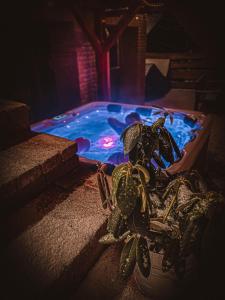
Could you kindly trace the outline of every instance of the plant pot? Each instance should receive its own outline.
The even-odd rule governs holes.
[[[182,280],[177,278],[174,268],[167,272],[163,272],[161,267],[163,255],[151,252],[150,253],[152,267],[151,265],[151,271],[150,275],[147,279],[142,275],[137,266],[134,272],[134,276],[137,286],[141,292],[141,293],[150,298],[156,300],[164,300],[173,299],[183,293],[185,289],[189,287],[193,283],[197,280],[197,260],[193,257],[189,257],[186,263],[186,271],[185,276]]]

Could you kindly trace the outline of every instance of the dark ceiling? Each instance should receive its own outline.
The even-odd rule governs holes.
[[[165,4],[163,9],[176,17],[177,21],[181,24],[194,41],[202,45],[202,47],[216,57],[219,55],[220,59],[224,57],[225,49],[223,41],[225,25],[224,10],[224,0],[215,0],[208,3],[203,0],[185,0],[181,1],[175,0],[31,0],[22,0],[18,1],[5,1],[1,3],[0,16],[0,23],[14,23],[23,22],[27,19],[33,20],[33,16],[41,15],[41,11],[49,7],[50,8],[59,7],[61,12],[65,11],[72,5],[79,6],[81,11],[87,10],[104,16],[104,14],[111,15],[118,15],[123,10],[134,3],[139,2],[145,7],[146,11],[151,13],[153,9],[149,7],[148,3],[152,3],[155,4],[164,2]]]

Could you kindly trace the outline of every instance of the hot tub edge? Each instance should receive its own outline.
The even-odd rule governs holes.
[[[187,171],[193,168],[195,168],[203,172],[206,166],[205,164],[198,164],[198,159],[199,157],[201,161],[205,162],[208,144],[208,140],[209,140],[212,122],[212,116],[210,115],[204,115],[204,119],[201,124],[203,128],[199,133],[198,131],[196,138],[191,142],[186,145],[184,149],[184,155],[182,159],[176,163],[174,163],[171,167],[167,168],[167,171],[172,175],[180,172]],[[200,113],[197,111],[196,116]],[[203,116],[202,112],[201,114],[202,118]],[[192,112],[194,115],[194,112]]]

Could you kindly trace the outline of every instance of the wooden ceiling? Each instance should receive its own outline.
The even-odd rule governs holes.
[[[106,15],[116,15],[123,14],[124,11],[129,10],[129,8],[137,3],[139,3],[141,7],[141,13],[145,13],[152,12],[152,11],[162,9],[164,5],[164,1],[162,0],[103,0],[105,1],[99,0],[88,0],[84,1],[80,0],[76,1],[72,0],[73,3],[81,8],[81,9],[86,10],[90,10],[97,13],[100,12]]]
[[[46,9],[52,10],[57,7],[62,9],[62,12],[67,8],[71,7],[71,5],[78,8],[82,12],[91,12],[96,15],[109,16],[116,16],[124,14],[124,12],[128,11],[130,7],[134,6],[138,3],[142,8],[138,11],[141,13],[150,13],[156,10],[162,9],[164,0],[31,0],[20,0],[12,3],[8,1],[4,1],[1,5],[0,14],[0,21],[5,20],[12,21],[18,19],[23,20],[24,17],[27,18],[31,17]]]

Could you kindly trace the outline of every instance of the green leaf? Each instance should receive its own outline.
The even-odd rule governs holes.
[[[117,238],[116,239],[112,233],[109,233],[100,238],[99,241],[100,243],[109,245],[112,244],[120,242],[126,239],[130,233],[130,231],[127,231],[121,235],[121,236]]]
[[[129,153],[135,146],[138,142],[140,138],[141,130],[141,124],[139,123],[135,124],[134,124],[126,129],[122,134],[121,138],[122,138],[124,145],[124,153],[125,155]]]
[[[150,160],[147,167],[147,168],[150,175],[151,180],[150,181],[151,186],[155,186],[156,182],[156,170],[154,166],[151,162]]]
[[[172,135],[170,135],[172,134],[168,132],[168,133],[170,137],[173,148],[178,157],[178,158],[182,158],[182,153],[181,153],[179,148]]]
[[[120,260],[120,274],[123,279],[127,279],[132,273],[134,269],[136,261],[136,252],[137,238],[135,237],[133,238],[131,238],[125,245],[122,250]]]
[[[137,205],[136,206],[133,212],[129,218],[128,221],[128,227],[131,232],[145,236],[149,236],[150,232],[150,220],[149,209],[149,205],[147,202],[147,208],[145,212],[141,212],[141,199],[138,199]]]
[[[158,166],[162,168],[166,168],[166,167],[160,156],[155,152],[153,152],[153,158],[158,165]]]
[[[119,178],[127,172],[129,167],[127,163],[122,163],[124,164],[121,164],[116,167],[115,168],[112,173],[112,182],[114,186],[118,181]]]
[[[148,202],[149,204],[150,202],[150,197],[146,187],[145,179],[144,172],[143,174],[140,170],[139,174],[140,180],[141,192],[141,196],[140,194],[142,203],[141,211],[143,214],[146,210]]]
[[[102,244],[109,244],[107,245],[112,244],[118,242],[119,240],[115,238],[113,234],[111,233],[109,233],[105,235],[99,239],[99,242]]]
[[[172,228],[168,225],[160,221],[155,220],[151,220],[150,223],[150,228],[160,233],[160,232],[162,233],[164,232],[168,233],[172,231]]]
[[[173,114],[170,113],[169,115],[171,126],[173,123],[174,119]]]
[[[140,156],[144,158],[144,157],[148,159],[152,156],[153,151],[157,148],[157,134],[153,132],[151,127],[149,126],[145,126],[145,124],[142,128],[140,144],[141,144],[141,150],[139,154],[139,158],[140,160]]]
[[[136,251],[137,263],[139,268],[141,272],[144,277],[148,277],[150,274],[151,267],[151,263],[148,246],[146,239],[142,237],[140,237],[137,244],[137,253]]]
[[[179,148],[174,139],[171,133],[165,128],[163,128],[163,133],[166,138],[167,135],[167,140],[170,142],[171,146],[174,150],[178,158],[182,158],[182,154],[179,149]]]
[[[162,196],[162,199],[164,200],[168,199],[167,198],[173,190],[174,184],[175,184],[174,181],[171,181],[166,188]]]
[[[119,182],[122,176],[126,175],[128,171],[129,167],[127,163],[123,163],[125,164],[121,164],[114,169],[112,175],[112,199],[114,204],[115,204],[116,196],[116,194]]]
[[[195,204],[199,201],[201,201],[202,197],[201,199],[201,194],[195,193],[196,194],[192,194],[189,201],[181,204],[177,207],[176,211],[185,214],[189,213],[193,208]]]
[[[161,118],[157,119],[157,121],[153,123],[151,127],[153,132],[156,132],[158,128],[162,127],[163,126],[164,126],[165,121],[165,117],[159,117]]]
[[[173,162],[174,164],[173,149],[173,148],[169,137],[165,128],[161,127],[160,129],[159,136],[159,154],[163,156],[165,160],[172,164]]]
[[[143,174],[144,182],[143,180],[144,184],[149,182],[150,178],[150,175],[147,169],[141,165],[139,164],[135,164],[134,169],[136,169],[138,172],[140,176],[140,173]]]
[[[107,230],[109,233],[113,234],[115,238],[119,237],[122,234],[125,229],[126,231],[125,220],[121,214],[121,212],[119,208],[117,206],[111,213],[111,214],[108,219]]]
[[[118,186],[116,193],[116,198],[119,209],[120,208],[122,215],[126,216],[128,217],[132,212],[136,205],[138,194],[138,190],[133,179],[131,174],[127,174],[126,176],[121,177],[119,181]]]

